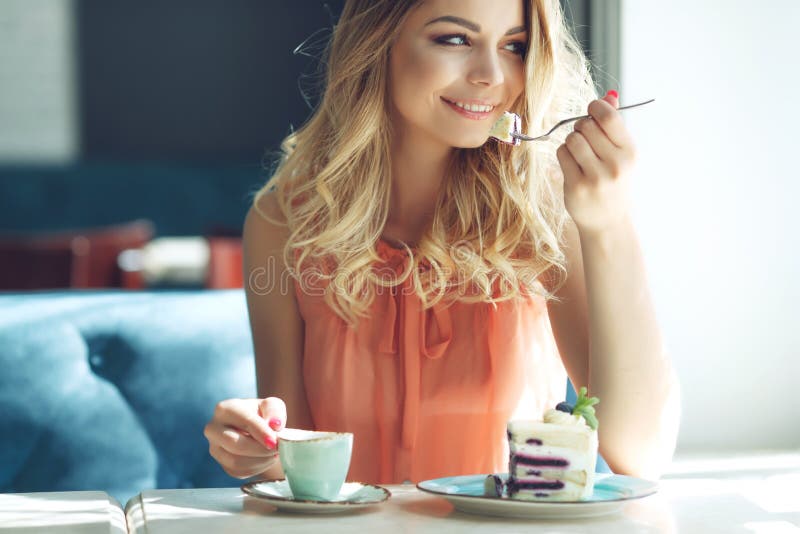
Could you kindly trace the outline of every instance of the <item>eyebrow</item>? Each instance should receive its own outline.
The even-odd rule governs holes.
[[[480,25],[460,17],[447,15],[445,16],[438,17],[427,22],[425,26],[441,22],[447,22],[462,26],[474,32],[479,33],[481,29]],[[517,26],[507,31],[504,35],[508,36],[525,32],[526,28],[523,26]]]

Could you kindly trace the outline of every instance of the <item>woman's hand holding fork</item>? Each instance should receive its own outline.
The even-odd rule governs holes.
[[[567,137],[556,153],[564,178],[564,198],[565,206],[579,231],[584,235],[602,232],[625,220],[630,213],[629,196],[629,176],[636,162],[636,149],[632,138],[618,110],[618,96],[615,91],[609,91],[604,98],[592,101],[588,107],[589,118],[582,118],[575,123],[574,130]]]

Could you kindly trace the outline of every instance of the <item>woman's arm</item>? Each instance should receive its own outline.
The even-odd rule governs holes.
[[[258,397],[279,397],[285,402],[290,426],[298,428],[310,429],[314,428],[307,401],[302,376],[302,359],[304,340],[304,324],[298,308],[292,280],[285,272],[282,251],[288,237],[288,228],[269,222],[251,206],[244,223],[243,242],[244,283],[254,348]],[[283,220],[276,200],[271,193],[259,198],[259,209],[278,221]],[[281,464],[277,463],[263,475],[272,478],[282,478]]]
[[[563,176],[565,206],[572,221],[565,234],[568,280],[558,293],[563,302],[548,305],[554,332],[566,368],[576,388],[586,384],[591,394],[602,399],[597,408],[601,452],[614,472],[657,479],[670,461],[675,448],[680,416],[680,397],[677,377],[663,343],[647,283],[644,264],[637,236],[629,215],[628,178],[636,158],[634,143],[618,111],[618,96],[610,91],[603,99],[592,101],[588,108],[590,118],[580,119],[557,152]]]
[[[647,284],[643,260],[633,226],[627,222],[598,235],[580,236],[574,225],[569,225],[566,235],[566,252],[568,264],[568,280],[557,293],[560,302],[549,301],[548,309],[555,338],[567,371],[576,389],[585,384],[590,393],[602,400],[596,407],[599,422],[600,451],[614,473],[657,479],[671,460],[676,442],[680,417],[680,398],[678,381],[669,357],[664,348]]]

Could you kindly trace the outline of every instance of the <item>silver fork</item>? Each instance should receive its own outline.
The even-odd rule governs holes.
[[[526,141],[547,140],[552,132],[562,126],[581,119],[590,117],[590,115],[585,115],[562,120],[554,126],[545,134],[535,137],[531,137],[521,133],[518,131],[512,131],[510,134],[515,140]],[[617,108],[618,111],[644,105],[653,102],[655,99],[650,100],[635,104]],[[518,122],[514,123],[518,125]]]

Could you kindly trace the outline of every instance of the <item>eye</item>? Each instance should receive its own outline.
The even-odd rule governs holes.
[[[455,34],[453,35],[447,35],[435,38],[434,41],[442,45],[447,46],[460,46],[467,45],[469,42],[465,34]]]
[[[523,41],[514,41],[506,44],[503,48],[523,57],[525,57],[527,50],[527,43]]]

